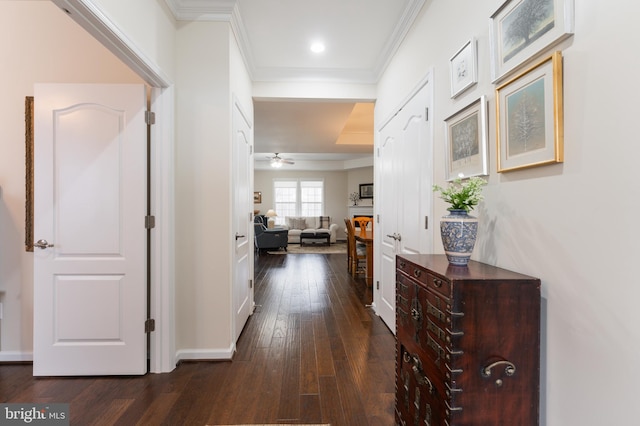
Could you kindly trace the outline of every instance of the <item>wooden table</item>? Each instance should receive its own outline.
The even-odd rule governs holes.
[[[373,231],[365,228],[361,228],[358,230],[357,228],[354,236],[356,241],[366,244],[366,282],[368,286],[373,286]]]

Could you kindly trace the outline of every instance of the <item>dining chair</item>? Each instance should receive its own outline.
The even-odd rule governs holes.
[[[347,226],[347,237],[348,245],[350,248],[351,265],[350,270],[352,277],[354,277],[359,274],[366,275],[366,244],[358,243],[355,239],[355,228],[351,220],[346,219],[345,223]]]
[[[350,235],[349,234],[350,230],[349,232],[350,219],[346,218],[344,218],[345,226],[345,233],[347,236],[347,260],[348,272],[351,273],[352,263],[351,241]]]
[[[371,224],[370,230],[372,233],[373,229],[373,222],[372,218],[368,217],[354,217],[353,219],[353,223],[355,227],[360,229],[360,234],[365,234],[367,229],[369,229],[369,224]]]

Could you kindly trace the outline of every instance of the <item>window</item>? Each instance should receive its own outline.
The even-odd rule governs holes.
[[[301,198],[301,207],[300,211],[302,216],[321,216],[323,211],[323,181],[300,181]]]
[[[289,216],[296,216],[297,196],[297,181],[281,181],[274,181],[274,209],[277,215],[276,220],[276,224],[284,224],[284,217]]]
[[[296,179],[292,180],[274,180],[274,209],[277,213],[276,224],[284,224],[286,216],[321,216],[324,211],[324,182],[321,180],[303,180]]]

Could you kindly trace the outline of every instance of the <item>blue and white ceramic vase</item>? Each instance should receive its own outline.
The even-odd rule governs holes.
[[[466,266],[470,258],[477,238],[478,218],[469,215],[465,209],[450,209],[447,216],[442,217],[440,224],[443,247],[450,264],[457,266]]]

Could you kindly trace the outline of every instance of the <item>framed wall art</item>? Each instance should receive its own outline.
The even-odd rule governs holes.
[[[261,203],[262,201],[262,194],[260,191],[256,191],[255,193],[254,191],[254,203],[257,204]]]
[[[563,162],[563,89],[562,56],[560,52],[555,52],[521,74],[496,88],[496,98],[497,124],[496,128],[497,150],[497,172],[504,172],[543,165]]]
[[[450,71],[451,93],[451,97],[455,98],[467,89],[477,83],[477,42],[475,38],[470,38],[450,59]]]
[[[373,187],[373,183],[368,183],[364,184],[359,184],[359,198],[362,199],[372,199],[374,194]]]
[[[574,0],[506,0],[490,18],[491,22],[490,26],[492,77],[494,83],[502,80],[522,65],[528,63],[548,51],[555,45],[573,34],[574,28]]]
[[[445,119],[446,163],[445,172],[446,180],[451,181],[457,178],[463,178],[488,174],[488,142],[487,103],[486,96],[483,96],[449,117]]]

